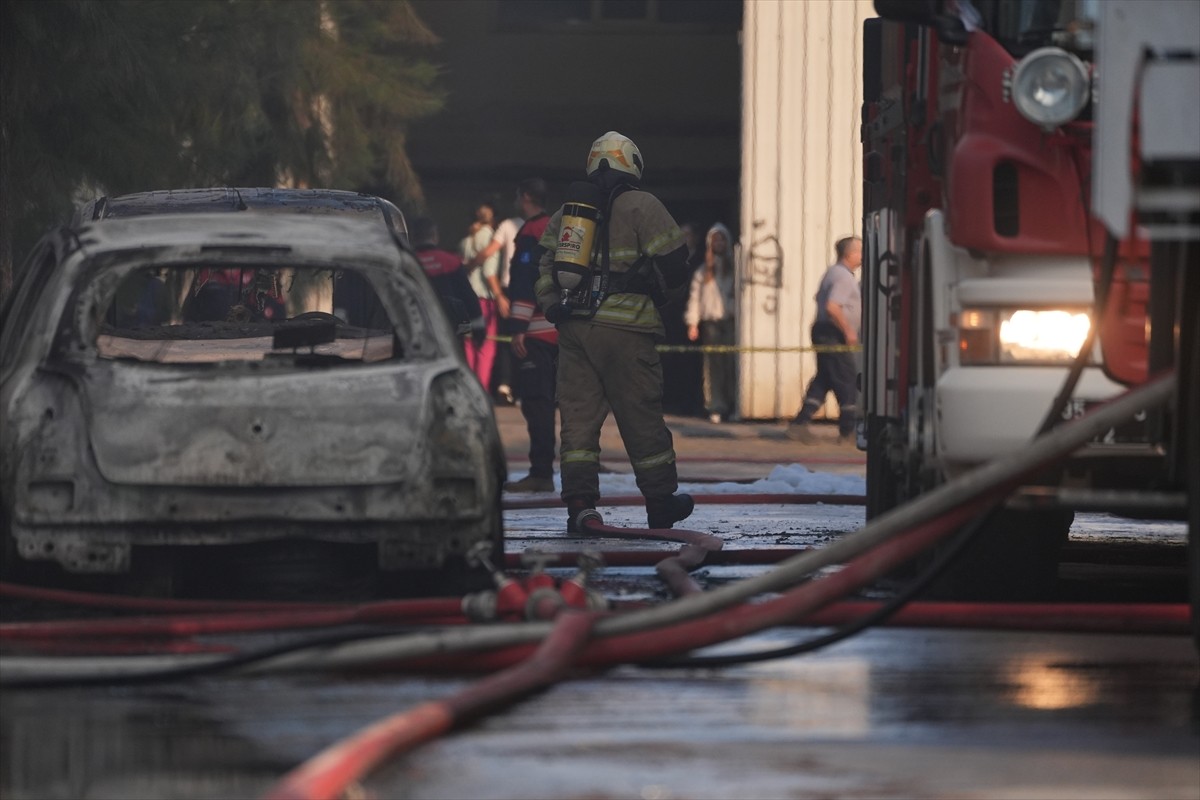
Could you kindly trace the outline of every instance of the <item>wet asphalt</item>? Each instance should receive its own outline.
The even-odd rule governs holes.
[[[645,798],[1200,798],[1200,665],[1190,637],[878,628],[814,654],[715,670],[620,667],[601,674],[584,674],[389,763],[356,788],[367,796],[393,798]],[[260,678],[217,676],[152,686],[0,692],[0,798],[237,798],[258,796],[287,771],[333,742],[389,714],[461,689],[470,679],[403,676],[292,675]],[[687,524],[723,535],[727,548],[816,547],[862,525],[862,507],[701,506]],[[508,550],[672,549],[667,545],[567,538],[563,510],[507,511]],[[1164,554],[1168,565],[1181,553],[1186,532],[1176,523],[1145,523],[1081,514],[1072,530],[1072,543],[1132,542]],[[776,451],[795,453],[795,446],[747,426],[729,442],[702,436],[696,450],[764,461],[686,461],[686,469],[754,477]],[[612,596],[651,600],[666,597],[651,568],[605,569],[599,584]],[[782,627],[713,649],[717,652],[779,646],[818,632]],[[759,572],[763,567],[703,567],[696,575],[705,587]],[[862,471],[853,454],[831,445],[809,455],[833,460],[832,469]],[[641,511],[631,508],[605,511],[611,524],[639,524]],[[680,453],[698,443],[676,433]],[[510,456],[522,452],[509,433]]]

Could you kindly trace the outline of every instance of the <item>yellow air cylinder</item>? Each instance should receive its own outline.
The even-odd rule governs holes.
[[[590,269],[599,217],[599,209],[593,205],[577,202],[568,202],[563,207],[560,230],[555,257],[555,263],[571,264],[586,270]]]

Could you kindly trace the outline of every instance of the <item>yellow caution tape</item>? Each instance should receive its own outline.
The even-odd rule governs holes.
[[[660,353],[712,353],[723,354],[746,353],[796,353],[813,352],[817,353],[860,352],[862,349],[860,345],[824,345],[771,347],[727,345],[671,345],[661,344],[656,346],[656,350]],[[511,342],[512,336],[488,336],[490,340],[504,343]]]
[[[812,352],[824,353],[833,352],[857,352],[861,350],[861,345],[827,345],[772,347],[745,346],[731,345],[657,345],[656,350],[661,353],[720,353],[724,354],[741,353],[789,353]]]

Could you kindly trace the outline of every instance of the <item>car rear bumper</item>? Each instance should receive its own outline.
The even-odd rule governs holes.
[[[419,486],[313,487],[294,489],[229,489],[113,486],[107,491],[76,498],[72,481],[45,482],[29,487],[11,523],[20,559],[57,561],[70,572],[119,573],[128,571],[133,546],[214,546],[300,539],[353,544],[376,543],[379,547],[379,566],[383,569],[438,566],[451,556],[464,554],[471,545],[492,535],[497,527],[499,478],[431,478]]]

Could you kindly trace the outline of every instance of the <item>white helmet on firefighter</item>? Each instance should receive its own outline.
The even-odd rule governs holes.
[[[631,139],[615,131],[609,131],[600,137],[592,144],[586,167],[586,174],[590,177],[601,168],[601,165],[607,163],[608,168],[627,173],[640,181],[643,170],[643,163],[640,151]]]

